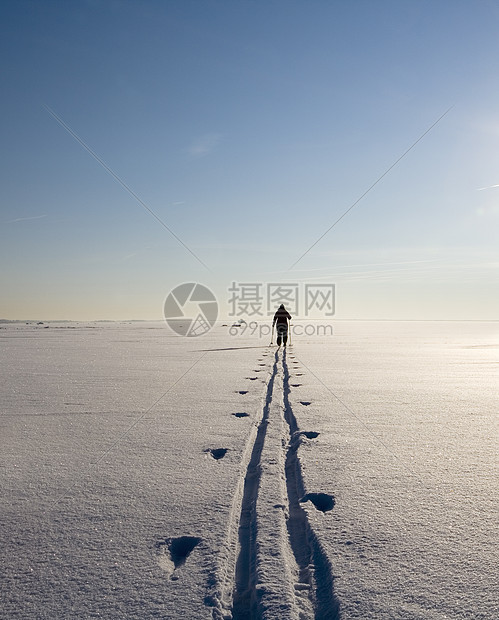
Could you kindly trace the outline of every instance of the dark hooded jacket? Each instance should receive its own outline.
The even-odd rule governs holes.
[[[274,316],[273,323],[274,326],[277,322],[278,325],[287,325],[287,321],[292,319],[290,315],[284,307],[284,305],[281,305],[276,312]]]

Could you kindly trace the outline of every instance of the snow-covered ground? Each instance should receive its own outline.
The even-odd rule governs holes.
[[[161,323],[100,323],[2,324],[0,330],[1,394],[0,474],[1,478],[1,618],[218,618],[465,619],[497,618],[497,440],[499,323],[334,322],[334,335],[323,339],[296,338],[286,353],[255,337],[233,336],[220,324],[202,338],[180,338]]]

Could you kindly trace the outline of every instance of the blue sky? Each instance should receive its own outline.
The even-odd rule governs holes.
[[[497,319],[499,315],[499,186],[499,138],[499,3],[490,1],[219,1],[208,0],[27,2],[6,0],[0,7],[2,95],[0,193],[0,319],[159,319],[167,293],[180,282],[201,282],[215,291],[223,310],[231,282],[336,283],[337,318]],[[52,109],[201,260],[195,258],[52,117],[45,105]],[[452,109],[292,270],[288,268],[452,105]]]

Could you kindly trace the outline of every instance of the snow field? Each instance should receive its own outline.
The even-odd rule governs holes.
[[[160,324],[52,325],[49,329],[14,325],[0,329],[1,348],[0,483],[3,501],[0,518],[2,584],[0,618],[170,618],[209,619],[273,618],[334,619],[355,619],[440,620],[444,618],[483,620],[499,616],[495,591],[497,580],[497,355],[499,336],[496,324],[388,324],[338,323],[329,342],[300,339],[284,353],[254,338],[229,338],[220,325],[202,338],[177,338]]]
[[[321,351],[305,342],[294,348],[307,378],[293,396],[312,401],[300,418],[301,424],[320,432],[313,448],[305,442],[299,450],[305,480],[319,480],[323,488],[331,483],[337,501],[328,521],[309,515],[334,566],[334,591],[341,603],[341,618],[443,619],[489,618],[498,616],[495,582],[498,577],[495,544],[497,537],[497,362],[498,324],[367,324],[338,325],[333,348]]]
[[[295,489],[294,506],[289,503],[286,472],[290,433],[284,401],[290,389],[282,359],[252,341],[235,348],[232,341],[217,334],[211,339],[190,340],[171,337],[162,326],[52,326],[49,330],[26,327],[1,330],[3,361],[9,359],[2,386],[2,491],[6,500],[2,513],[5,585],[0,613],[4,618],[105,617],[109,618],[246,617],[245,605],[235,608],[232,600],[246,600],[260,617],[312,617],[314,600],[313,564],[304,528],[305,513]],[[292,550],[287,525],[291,511],[301,512]],[[305,559],[295,558],[296,547],[304,549]],[[294,457],[300,437],[294,437]],[[243,535],[247,519],[249,536]]]
[[[194,342],[170,336],[163,326],[151,329],[140,326],[115,328],[111,326],[93,330],[2,331],[3,376],[2,447],[2,565],[5,585],[0,613],[6,618],[49,617],[123,617],[206,618],[212,615],[204,600],[217,567],[218,552],[225,543],[225,533],[239,474],[239,462],[262,391],[240,369],[253,366],[249,361],[256,351],[201,351],[214,346],[208,339]],[[161,561],[169,541],[188,536],[202,538],[173,576],[170,564]],[[225,456],[217,461],[208,450],[227,449]],[[250,415],[240,419],[232,414],[248,411]],[[43,376],[33,389],[30,378]]]

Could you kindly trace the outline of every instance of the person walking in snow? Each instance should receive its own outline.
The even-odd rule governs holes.
[[[277,344],[278,348],[283,342],[283,346],[286,346],[288,337],[288,323],[291,319],[290,315],[285,308],[282,303],[277,310],[274,316],[273,321],[273,329],[276,325],[277,337]]]

